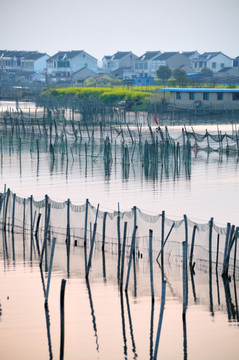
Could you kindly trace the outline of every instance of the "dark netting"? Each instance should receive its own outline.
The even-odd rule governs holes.
[[[111,212],[104,212],[86,200],[85,204],[79,205],[72,204],[70,200],[63,202],[56,202],[47,197],[40,201],[35,201],[32,196],[26,199],[17,196],[9,190],[1,195],[1,225],[3,230],[37,236],[39,243],[42,244],[45,236],[51,237],[55,236],[58,243],[65,243],[67,239],[73,244],[83,247],[84,243],[91,243],[92,239],[100,246],[110,247],[115,252],[119,251],[122,247],[124,223],[127,223],[126,249],[129,254],[134,231],[136,231],[135,244],[135,250],[139,253],[149,253],[149,230],[153,231],[153,249],[154,259],[158,258],[162,251],[168,260],[182,259],[182,244],[185,240],[188,244],[188,255],[191,263],[195,262],[207,268],[209,261],[217,265],[223,270],[233,267],[237,269],[239,265],[238,261],[239,257],[237,244],[238,228],[230,223],[225,227],[220,227],[214,223],[212,219],[203,224],[192,221],[185,216],[183,219],[176,220],[166,217],[164,212],[157,215],[146,214],[136,207],[126,212],[115,211]]]

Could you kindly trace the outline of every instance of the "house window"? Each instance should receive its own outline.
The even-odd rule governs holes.
[[[57,63],[57,67],[60,68],[65,68],[70,66],[69,61],[58,61]]]
[[[224,63],[221,63],[220,66],[222,68],[224,68]]]
[[[203,66],[203,62],[199,62],[199,68],[202,68]]]
[[[215,69],[216,67],[216,62],[212,62],[212,68]]]
[[[148,64],[146,63],[144,63],[144,69],[147,69],[148,68]]]
[[[218,92],[217,95],[217,100],[219,100],[219,101],[223,100],[223,93],[222,92]]]
[[[143,69],[143,63],[140,63],[139,66],[140,69]]]
[[[181,92],[176,92],[176,98],[177,100],[181,100]]]
[[[232,100],[234,100],[238,101],[239,99],[239,93],[233,93],[232,96]]]
[[[195,93],[194,92],[190,92],[189,95],[189,100],[195,100]]]
[[[135,69],[138,69],[138,65],[140,64],[136,63],[135,64]]]
[[[209,93],[208,92],[204,92],[203,95],[203,100],[204,100],[208,101],[209,99]]]

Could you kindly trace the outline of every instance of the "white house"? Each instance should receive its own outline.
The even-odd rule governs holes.
[[[46,62],[49,57],[50,56],[45,53],[41,53],[35,52],[28,51],[30,52],[25,52],[22,56],[20,62],[21,60],[21,69],[25,71],[28,71],[42,73],[45,71],[46,67]]]
[[[18,51],[0,50],[0,69],[4,71],[20,71],[43,72],[46,67],[46,60],[50,57],[45,53],[40,53],[37,51]]]
[[[159,51],[148,51],[142,55],[135,60],[134,65],[134,70],[137,75],[137,76],[142,77],[151,77],[151,76],[155,77],[156,69],[157,71],[158,67],[156,63],[155,65],[154,59],[160,55],[162,53]]]
[[[110,73],[114,72],[114,71],[122,68],[127,69],[133,69],[135,59],[137,59],[137,56],[130,51],[124,52],[118,51],[118,52],[111,56],[105,56],[102,60],[103,71],[107,72],[105,73]]]
[[[199,57],[192,60],[192,65],[195,72],[199,72],[205,67],[210,69],[215,73],[219,71],[225,67],[232,67],[233,65],[233,60],[229,57],[221,52],[206,52],[199,56]]]
[[[47,60],[47,72],[49,76],[54,81],[59,81],[57,80],[65,81],[70,79],[71,75],[83,68],[87,68],[91,70],[96,73],[97,71],[97,59],[84,51],[85,50],[75,50],[73,51],[61,51],[57,53],[51,57]]]
[[[191,60],[185,55],[178,52],[165,52],[155,58],[154,59],[155,68],[157,69],[161,66],[167,66],[172,70],[176,69],[177,68],[190,68],[191,66]]]

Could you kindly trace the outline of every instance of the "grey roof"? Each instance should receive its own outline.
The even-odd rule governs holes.
[[[157,56],[161,54],[161,51],[147,51],[147,52],[140,56],[136,61],[149,60],[150,60]]]
[[[183,50],[182,55],[186,55],[184,56],[189,57],[195,54],[196,52],[197,54],[197,50],[193,51],[184,51]]]
[[[199,56],[197,60],[200,61],[206,61],[211,59],[218,55],[222,54],[223,55],[230,59],[230,57],[226,55],[221,52],[204,52],[203,54]]]
[[[118,51],[118,52],[113,55],[112,55],[111,59],[118,60],[119,60],[125,56],[131,53],[131,51],[123,52]]]
[[[225,67],[218,71],[218,72],[222,73],[226,72],[231,69],[234,69],[231,67]]]
[[[75,50],[71,51],[60,51],[58,52],[48,59],[48,61],[55,60],[71,59],[80,54],[84,51],[82,50]]]
[[[0,57],[8,57],[13,58],[15,57],[24,59],[29,60],[36,60],[40,58],[45,55],[47,54],[45,53],[40,53],[37,51],[18,51],[4,50],[0,50]]]
[[[163,60],[166,60],[177,54],[179,54],[179,52],[164,52],[164,53],[155,58],[154,60],[161,60],[159,61]]]

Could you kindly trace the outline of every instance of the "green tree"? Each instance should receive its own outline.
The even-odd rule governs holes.
[[[173,70],[172,74],[176,81],[179,86],[183,86],[186,85],[187,81],[187,75],[185,71],[186,70],[184,70],[180,68],[177,68]]]
[[[172,73],[171,69],[167,66],[165,66],[161,65],[156,72],[158,78],[162,80],[163,82],[164,87],[167,79],[168,80],[170,77]]]
[[[206,67],[202,68],[202,69],[199,74],[201,75],[208,76],[213,76],[213,71],[209,68]]]

